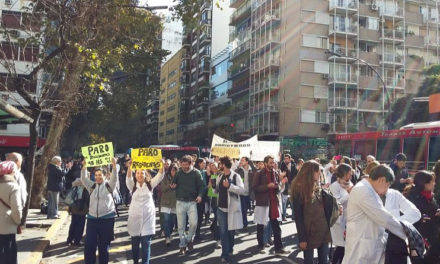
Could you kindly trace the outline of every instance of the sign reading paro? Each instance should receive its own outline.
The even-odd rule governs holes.
[[[92,167],[97,166],[101,166],[111,164],[112,162],[113,156],[114,158],[113,146],[112,142],[109,142],[105,143],[87,146],[81,148],[82,155],[85,157],[85,160],[88,166]]]
[[[158,169],[162,168],[162,156],[161,149],[151,148],[136,148],[138,149],[133,149],[131,153],[132,160],[132,164],[131,166],[132,170]]]

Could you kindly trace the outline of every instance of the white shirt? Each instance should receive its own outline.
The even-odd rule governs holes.
[[[347,208],[347,223],[346,240],[345,255],[342,264],[361,264],[384,263],[385,241],[385,228],[402,239],[406,239],[406,235],[398,219],[385,209],[379,196],[367,179],[362,179],[352,190],[349,196]]]
[[[331,232],[332,240],[334,245],[344,247],[345,245],[344,233],[346,228],[346,223],[347,207],[349,196],[349,194],[347,190],[341,186],[341,185],[337,180],[329,186],[330,191],[337,201],[339,203],[343,206],[343,213],[338,219],[335,224],[330,228]],[[348,187],[354,186],[350,180]]]
[[[413,224],[420,220],[421,216],[420,212],[414,204],[407,199],[398,191],[390,188],[386,194],[385,207],[392,215],[400,221],[404,220],[409,222],[409,223]],[[404,215],[400,215],[401,212]]]
[[[15,178],[19,186],[20,190],[20,196],[23,209],[25,206],[25,205],[28,193],[27,192],[27,183],[25,178],[21,171],[16,171],[15,176]]]

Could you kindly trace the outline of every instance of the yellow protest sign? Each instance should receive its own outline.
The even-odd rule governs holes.
[[[211,150],[211,154],[215,156],[222,157],[227,156],[231,158],[240,158],[240,149],[238,148],[230,147],[232,148],[226,147],[213,147]]]
[[[86,164],[91,167],[107,165],[112,163],[112,160],[114,156],[113,146],[112,142],[109,142],[105,143],[87,146],[81,148],[82,155],[85,157]]]
[[[133,149],[131,153],[132,160],[132,164],[131,166],[132,170],[136,170],[141,169],[139,170],[152,169],[158,169],[162,168],[162,154],[161,149],[151,148],[136,148],[138,149]]]

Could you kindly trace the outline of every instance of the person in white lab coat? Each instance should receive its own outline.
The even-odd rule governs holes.
[[[131,163],[127,171],[126,184],[132,195],[132,198],[128,213],[128,232],[131,237],[132,245],[132,254],[134,263],[138,263],[139,259],[139,244],[141,244],[142,260],[142,264],[148,264],[150,257],[150,250],[151,240],[155,232],[156,221],[155,216],[156,215],[153,197],[153,189],[164,179],[163,166],[153,179],[147,170],[136,170],[135,177],[132,176]]]
[[[332,259],[332,264],[338,264],[342,262],[344,256],[345,244],[345,240],[344,235],[346,227],[346,212],[349,195],[353,187],[353,183],[351,182],[351,178],[353,174],[353,170],[349,165],[345,164],[341,164],[337,167],[336,172],[337,180],[329,186],[330,191],[337,201],[343,208],[343,212],[336,222],[331,228],[331,235],[333,244],[336,246]]]
[[[391,185],[394,181],[394,175],[392,170],[386,165],[380,165],[374,168],[368,179],[364,179],[357,184],[350,193],[347,209],[347,225],[345,255],[342,264],[365,264],[384,263],[385,257],[385,229],[402,239],[407,239],[404,230],[398,219],[385,209],[379,195],[385,195]]]

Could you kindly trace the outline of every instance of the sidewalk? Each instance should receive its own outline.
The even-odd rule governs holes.
[[[40,214],[40,209],[30,209],[27,222],[27,226],[24,230],[22,234],[17,235],[18,263],[23,264],[39,264],[42,258],[44,250],[50,245],[51,241],[53,241],[62,225],[68,220],[68,215],[67,211],[60,211],[60,219],[47,219],[47,215]]]

